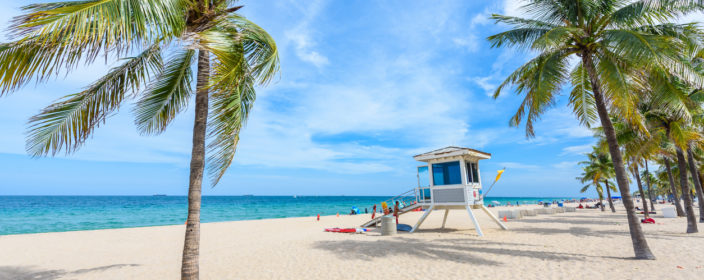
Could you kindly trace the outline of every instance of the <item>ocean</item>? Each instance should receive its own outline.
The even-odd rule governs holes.
[[[0,196],[0,235],[88,230],[184,224],[187,214],[187,198],[183,196]],[[319,214],[323,215],[348,214],[353,206],[357,206],[363,214],[366,207],[370,212],[372,206],[390,198],[386,196],[248,196],[204,196],[202,199],[201,222],[213,222],[313,216]],[[496,200],[502,204],[519,202],[523,204],[536,203],[540,200],[547,201],[570,199],[565,197],[545,197],[541,198],[519,197],[486,197],[485,204]]]

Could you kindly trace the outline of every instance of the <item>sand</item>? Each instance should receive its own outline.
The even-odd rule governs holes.
[[[653,215],[658,224],[643,225],[650,247],[658,259],[654,261],[632,260],[633,253],[624,212],[619,204],[617,213],[586,209],[571,213],[538,216],[507,221],[508,231],[503,231],[482,212],[476,212],[486,236],[478,237],[466,212],[461,210],[450,211],[446,229],[440,229],[443,211],[433,212],[419,230],[412,234],[404,233],[394,236],[380,236],[379,231],[360,234],[325,233],[323,227],[355,227],[367,220],[369,215],[321,217],[319,222],[313,217],[228,222],[203,224],[201,236],[201,279],[494,279],[702,279],[704,272],[704,233],[685,234],[686,222],[684,218],[664,219],[661,214]],[[0,236],[0,279],[179,279],[184,225],[152,227]],[[421,213],[417,212],[401,216],[401,223],[414,225]],[[491,208],[494,213],[501,208]]]

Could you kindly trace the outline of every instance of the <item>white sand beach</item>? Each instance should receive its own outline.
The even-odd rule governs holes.
[[[322,230],[328,227],[355,227],[368,219],[369,215],[345,216],[323,216],[319,222],[313,217],[228,222],[202,224],[201,277],[205,279],[511,279],[700,279],[704,272],[704,233],[685,234],[686,218],[664,219],[661,214],[653,215],[658,224],[643,225],[650,247],[658,259],[654,261],[635,261],[623,208],[619,205],[615,214],[594,209],[578,209],[576,213],[542,215],[506,222],[510,230],[504,232],[484,214],[477,215],[485,233],[485,237],[478,237],[465,211],[458,210],[450,211],[446,229],[441,229],[442,211],[434,212],[415,234],[401,233],[395,236],[380,236],[379,231],[360,234],[329,233]],[[0,236],[0,279],[178,279],[179,273],[184,225],[152,227]],[[417,212],[401,216],[401,223],[414,224],[421,214]],[[494,213],[501,208],[491,208]]]

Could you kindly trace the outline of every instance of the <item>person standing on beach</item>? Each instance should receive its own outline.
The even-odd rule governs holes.
[[[394,215],[396,218],[396,223],[398,226],[399,210],[399,201],[396,201],[394,208]]]

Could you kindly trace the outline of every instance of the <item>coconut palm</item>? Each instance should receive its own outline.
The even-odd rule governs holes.
[[[676,185],[673,174],[670,159],[667,155],[662,155],[662,161],[665,172],[664,172],[667,176],[667,180],[671,189],[669,191],[673,199],[673,203],[675,206],[678,217],[682,217],[686,216],[685,212],[681,205],[680,198],[677,190]]]
[[[654,179],[653,175],[650,173],[649,168],[648,161],[647,159],[644,161],[645,165],[645,169],[641,175],[641,177],[645,178],[647,187],[648,197],[650,201],[651,209],[653,211],[655,211],[653,195],[653,188],[652,186]]]
[[[704,89],[691,89],[691,93],[689,95],[689,99],[692,101],[689,105],[689,110],[694,113],[688,128],[695,137],[689,141],[686,146],[687,160],[689,169],[695,189],[699,204],[700,223],[704,223],[704,190],[702,187],[698,165],[699,165],[695,159],[695,150],[702,146],[702,141],[701,132],[704,125],[704,110],[702,106],[704,102]],[[704,48],[700,51],[701,55],[695,59],[697,60],[704,72]]]
[[[690,191],[687,174],[687,162],[682,147],[687,145],[688,142],[700,138],[699,134],[686,129],[686,124],[687,114],[686,110],[675,110],[671,107],[663,106],[660,98],[652,98],[654,104],[649,111],[645,114],[652,131],[660,130],[668,140],[670,140],[675,151],[676,161],[679,173],[681,193],[684,203],[684,208],[688,223],[687,229],[687,233],[693,233],[698,231]],[[669,160],[665,159],[666,169],[670,169]],[[661,97],[657,95],[654,97]]]
[[[694,159],[692,149],[690,144],[687,150],[687,161],[692,180],[697,197],[699,206],[699,222],[704,224],[704,195],[702,192],[702,187],[698,171],[697,164]]]
[[[627,160],[628,164],[628,168],[631,173],[636,179],[638,191],[642,199],[644,216],[647,218],[649,212],[642,183],[639,172],[639,167],[641,161],[656,150],[658,143],[654,141],[647,134],[643,133],[619,118],[612,115],[611,117],[618,144],[621,148],[621,152]],[[604,136],[603,130],[601,127],[592,129],[599,139],[596,150],[603,153],[607,153],[608,149],[608,144]]]
[[[594,188],[597,193],[600,203],[599,201],[601,211],[603,212],[605,211],[605,207],[603,201],[604,196],[603,192],[603,188],[600,182],[598,181],[594,181],[585,170],[579,177],[576,177],[576,179],[583,183],[587,184],[581,188],[579,192],[584,193],[589,190],[590,187],[594,187]]]
[[[648,160],[644,160],[645,166],[645,170],[641,173],[640,177],[645,178],[647,188],[648,198],[650,201],[651,210],[654,211],[656,210],[654,206],[654,201],[653,196],[655,189],[653,185],[656,181],[656,179],[653,175],[649,170]],[[657,195],[656,193],[656,197],[657,199]]]
[[[255,99],[255,85],[267,84],[278,70],[278,55],[274,40],[261,28],[235,12],[242,7],[229,0],[88,0],[34,4],[23,7],[24,14],[15,18],[10,28],[14,40],[0,45],[0,95],[13,91],[32,81],[44,82],[61,74],[67,74],[83,63],[92,64],[99,58],[118,58],[123,62],[108,71],[104,76],[81,91],[66,96],[31,118],[27,142],[27,152],[35,156],[54,155],[60,152],[73,153],[82,146],[96,128],[128,100],[137,100],[134,112],[136,125],[140,133],[149,135],[162,133],[178,113],[185,111],[190,100],[195,96],[195,115],[188,196],[188,212],[181,272],[182,279],[198,279],[201,188],[207,153],[208,172],[211,184],[216,185],[231,163],[239,140],[239,133],[247,118]],[[195,63],[196,68],[195,78],[192,68]],[[196,83],[194,92],[192,82],[194,78]]]
[[[671,72],[687,82],[704,84],[704,78],[693,70],[691,64],[681,58],[681,46],[686,39],[678,34],[698,27],[691,25],[670,24],[676,17],[702,8],[700,1],[645,0],[639,1],[591,0],[531,0],[522,8],[531,18],[491,15],[497,22],[507,24],[516,28],[488,37],[493,47],[512,46],[527,48],[539,53],[536,57],[517,69],[497,89],[494,96],[498,97],[505,86],[516,85],[516,93],[525,95],[524,100],[509,123],[514,126],[519,125],[525,117],[527,137],[534,136],[533,123],[544,112],[553,105],[562,85],[569,80],[573,86],[569,100],[581,122],[586,126],[599,120],[604,130],[615,169],[616,180],[626,209],[630,233],[636,259],[654,259],[645,238],[631,198],[627,176],[609,113],[611,111],[644,129],[640,116],[635,108],[637,97],[631,93],[632,86],[629,82],[629,75],[637,70]],[[569,71],[569,58],[576,56],[579,60],[578,64]]]
[[[593,180],[592,185],[599,189],[598,182],[603,181],[607,194],[607,201],[609,202],[609,206],[612,212],[616,212],[614,207],[611,192],[612,188],[615,192],[616,190],[612,183],[611,185],[608,180],[614,176],[614,169],[613,164],[608,154],[602,153],[598,147],[594,147],[594,151],[584,155],[588,156],[588,160],[578,163],[583,166],[584,173],[582,175],[580,181],[585,184],[589,180]],[[602,211],[604,211],[602,203]],[[583,190],[587,190],[584,187]]]

